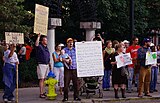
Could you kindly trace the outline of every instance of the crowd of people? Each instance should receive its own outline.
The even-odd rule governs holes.
[[[114,90],[115,98],[119,98],[118,91],[120,87],[120,89],[122,94],[122,98],[126,98],[126,89],[128,93],[132,93],[133,89],[133,82],[137,88],[138,97],[143,97],[143,92],[145,97],[146,96],[152,97],[150,93],[157,92],[156,86],[157,82],[157,78],[159,69],[160,57],[160,47],[155,46],[152,42],[150,38],[144,38],[142,47],[138,44],[139,40],[137,37],[133,37],[130,44],[130,42],[126,40],[121,42],[108,40],[105,42],[101,36],[97,34],[93,41],[102,41],[103,47],[104,72],[102,84],[103,91],[109,91],[111,87],[111,83]],[[55,46],[55,50],[52,54],[52,59],[50,57],[49,49],[47,46],[47,36],[41,36],[39,33],[37,39],[35,43],[35,47],[37,63],[37,74],[39,81],[40,93],[39,98],[45,98],[46,96],[44,89],[45,87],[44,82],[48,75],[49,71],[53,71],[56,77],[54,78],[60,82],[56,85],[59,90],[60,94],[64,96],[63,101],[68,101],[68,94],[69,90],[68,90],[71,80],[73,84],[74,96],[74,101],[80,101],[79,94],[79,79],[77,75],[76,50],[74,46],[75,39],[68,38],[66,42],[66,47],[61,43],[57,43]],[[16,80],[15,77],[16,69],[16,65],[26,60],[29,60],[32,51],[32,47],[28,44],[22,45],[18,45],[16,50],[16,44],[9,45],[4,43],[5,47],[3,54],[3,60],[4,64],[3,69],[3,81],[5,85],[4,92],[3,101],[10,101],[14,100],[13,92],[16,86],[15,85]],[[133,64],[117,68],[117,62],[115,58],[117,56],[126,53],[130,53]],[[149,65],[145,65],[146,55],[147,52],[157,52],[157,64]],[[53,69],[50,63],[53,59],[54,62]],[[16,54],[15,49],[17,52]],[[112,81],[111,79],[112,76]]]

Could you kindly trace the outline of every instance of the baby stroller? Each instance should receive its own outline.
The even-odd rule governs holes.
[[[90,98],[90,93],[94,94],[94,96],[97,92],[99,94],[99,98],[103,98],[103,94],[101,89],[100,88],[99,77],[87,77],[83,78],[83,80],[84,82],[80,88],[80,95],[82,96],[83,93],[86,93],[87,94],[86,98]]]

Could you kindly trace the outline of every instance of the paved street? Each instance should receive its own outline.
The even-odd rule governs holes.
[[[91,95],[91,98],[90,99],[86,99],[86,95],[85,93],[79,98],[82,98],[82,101],[77,103],[104,103],[108,102],[121,103],[140,103],[138,102],[145,103],[156,103],[160,102],[160,83],[159,85],[160,81],[160,75],[159,73],[158,79],[158,83],[157,88],[159,91],[159,92],[152,93],[153,97],[151,98],[146,97],[142,98],[138,98],[137,95],[136,89],[134,86],[133,93],[126,93],[127,98],[125,99],[119,98],[121,99],[114,99],[114,94],[113,89],[112,87],[110,91],[103,91],[103,96],[104,94],[103,98],[98,98],[98,93],[95,95]],[[19,103],[61,103],[63,98],[63,96],[62,95],[58,95],[56,99],[57,100],[51,101],[43,99],[41,99],[37,96],[39,96],[39,88],[37,87],[34,88],[20,88],[19,91]],[[71,102],[73,103],[76,101],[73,101],[73,92],[70,92],[69,95],[69,101],[67,102]],[[1,90],[0,95],[2,97],[3,93]],[[119,92],[119,97],[121,97],[121,92]],[[2,103],[2,98],[0,100]],[[47,91],[47,88],[46,89]]]

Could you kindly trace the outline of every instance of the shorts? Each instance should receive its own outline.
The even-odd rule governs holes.
[[[49,65],[47,64],[48,65],[44,64],[38,64],[37,69],[37,73],[38,79],[43,79],[47,78],[47,76],[49,72]]]

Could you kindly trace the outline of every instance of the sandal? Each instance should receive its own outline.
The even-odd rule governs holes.
[[[143,95],[138,95],[139,98],[143,98]]]
[[[151,97],[153,97],[149,94],[145,94],[144,96]]]
[[[45,98],[46,97],[44,93],[42,94],[40,94],[39,97],[41,98]]]

